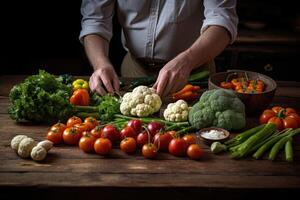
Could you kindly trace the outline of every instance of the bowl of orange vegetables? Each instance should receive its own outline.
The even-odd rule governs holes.
[[[277,86],[276,82],[271,78],[265,75],[255,72],[251,71],[239,70],[228,70],[230,71],[216,73],[210,76],[208,84],[208,89],[226,89],[233,90],[245,105],[246,113],[249,115],[259,114],[262,111],[268,107],[273,100],[274,96]]]

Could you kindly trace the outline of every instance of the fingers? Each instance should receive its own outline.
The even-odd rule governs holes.
[[[91,90],[98,93],[103,96],[108,92],[110,93],[114,93],[115,91],[119,91],[119,80],[113,68],[103,68],[95,71],[92,75],[90,79],[90,86]]]
[[[113,80],[113,86],[115,91],[118,92],[119,92],[120,86],[120,82],[118,77],[116,75],[115,78]]]
[[[167,73],[161,73],[158,78],[157,82],[157,86],[156,88],[157,94],[161,96],[162,98],[164,95],[167,91],[165,91],[167,84],[168,84],[168,80]]]

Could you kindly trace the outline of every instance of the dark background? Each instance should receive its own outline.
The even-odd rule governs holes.
[[[81,17],[80,10],[81,0],[68,0],[64,1],[54,0],[46,0],[44,1],[6,1],[1,3],[1,31],[0,35],[1,43],[0,62],[1,74],[34,74],[38,72],[38,69],[45,69],[50,72],[56,74],[91,75],[92,69],[84,53],[83,48],[78,39],[79,33],[81,28],[80,23]],[[299,23],[300,25],[299,9],[296,5],[296,1],[288,0],[283,2],[278,0],[252,1],[254,0],[238,0],[237,11],[240,19],[239,30],[239,36],[249,35],[254,37],[261,36],[268,38],[274,37],[274,41],[262,42],[247,42],[240,40],[231,45],[220,55],[216,59],[217,67],[218,71],[222,71],[232,68],[238,68],[247,69],[264,73],[271,76],[277,80],[298,80],[296,73],[299,63],[298,59],[300,55],[299,43]],[[114,20],[114,30],[115,34],[110,44],[111,48],[110,54],[111,60],[118,71],[125,52],[122,47],[120,41],[120,29],[116,20]],[[260,29],[251,29],[246,26],[248,22],[253,20],[264,23],[264,27]],[[276,40],[276,37],[288,39],[286,40]]]

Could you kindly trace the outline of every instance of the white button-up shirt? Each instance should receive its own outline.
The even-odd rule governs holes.
[[[84,36],[91,34],[97,34],[110,41],[112,34],[112,18],[116,7],[119,22],[122,28],[122,40],[124,48],[136,57],[141,58],[156,59],[168,61],[192,45],[195,41],[206,28],[211,25],[218,25],[227,29],[231,36],[231,43],[235,40],[237,33],[238,18],[235,10],[236,0],[83,0],[81,8],[82,17],[82,29],[80,35],[81,42]]]

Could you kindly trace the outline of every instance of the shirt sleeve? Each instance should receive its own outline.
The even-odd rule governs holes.
[[[81,9],[82,19],[81,24],[82,30],[81,30],[79,38],[82,43],[83,41],[84,36],[91,34],[97,34],[99,35],[108,41],[112,38],[112,18],[114,14],[114,8],[115,0],[83,0],[81,5]]]
[[[209,26],[214,25],[218,25],[223,27],[227,29],[229,32],[231,36],[231,42],[232,44],[235,40],[237,36],[237,32],[238,18],[235,7],[236,7],[236,0],[205,0],[203,1],[204,5],[204,14],[205,18],[201,29],[201,33],[203,33]]]

